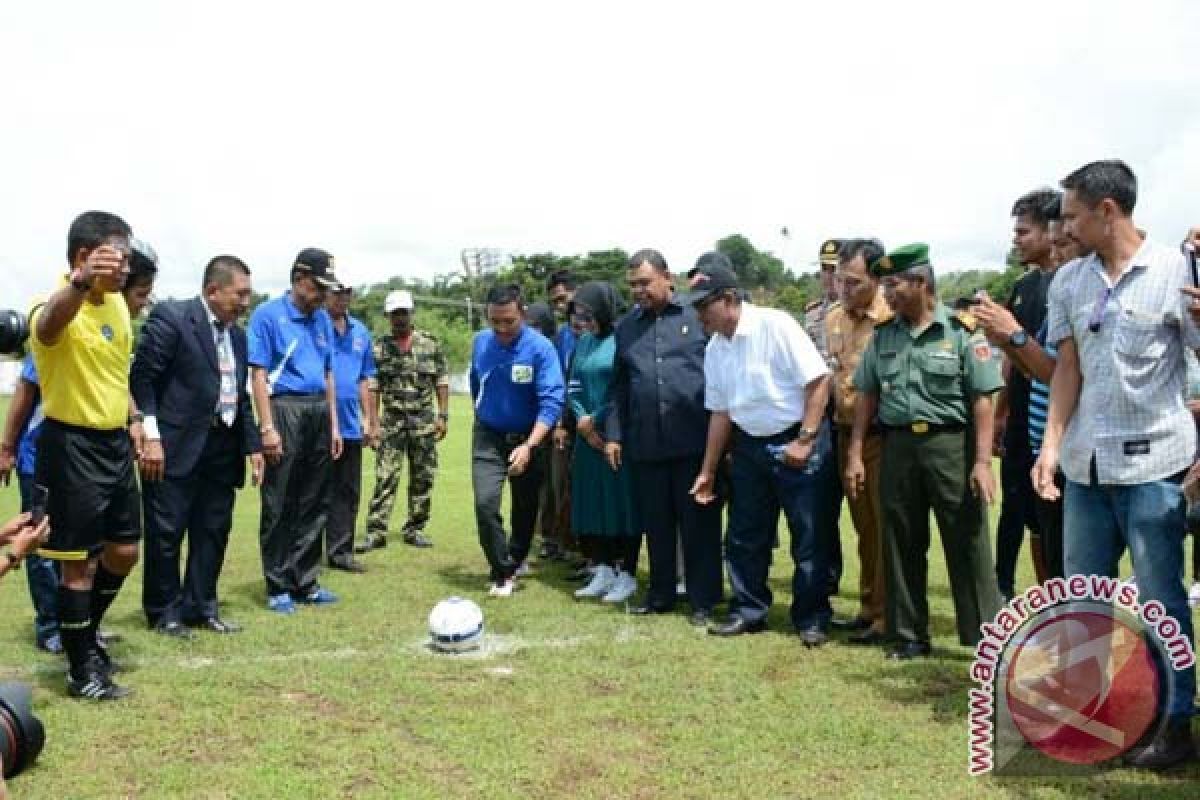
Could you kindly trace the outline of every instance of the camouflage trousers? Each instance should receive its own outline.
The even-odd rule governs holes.
[[[402,529],[404,534],[422,532],[430,516],[432,490],[438,463],[435,434],[415,434],[406,430],[385,432],[377,454],[375,487],[369,506],[367,522],[367,535],[386,535],[390,524],[404,459],[408,459],[410,471],[408,485],[408,518]]]

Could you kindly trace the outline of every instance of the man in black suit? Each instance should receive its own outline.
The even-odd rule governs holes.
[[[131,372],[131,391],[145,419],[146,442],[140,463],[143,479],[145,546],[143,605],[150,626],[165,635],[191,639],[190,626],[201,626],[218,633],[236,633],[241,627],[220,617],[216,590],[231,526],[236,489],[245,483],[245,456],[251,457],[253,485],[258,485],[264,467],[260,439],[247,392],[247,338],[235,320],[247,311],[251,294],[250,270],[240,259],[225,254],[211,260],[204,271],[202,295],[191,300],[166,302],[155,307],[141,333]],[[179,556],[185,529],[190,537],[183,585],[179,578]]]

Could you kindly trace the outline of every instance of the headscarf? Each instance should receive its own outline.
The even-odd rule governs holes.
[[[557,327],[553,312],[546,302],[534,302],[528,306],[525,312],[525,317],[528,324],[547,338],[553,340],[557,331]]]
[[[618,316],[624,309],[624,303],[615,288],[610,283],[599,281],[588,281],[577,289],[568,310],[569,315],[575,313],[577,306],[585,306],[593,315],[600,336],[605,336],[611,331]]]

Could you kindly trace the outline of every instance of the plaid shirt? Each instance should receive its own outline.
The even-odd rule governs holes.
[[[1164,479],[1192,465],[1196,454],[1196,431],[1184,402],[1185,374],[1184,348],[1200,347],[1200,335],[1187,312],[1186,299],[1179,290],[1191,283],[1188,266],[1179,252],[1146,240],[1114,285],[1105,274],[1102,261],[1094,255],[1078,259],[1059,269],[1049,290],[1048,341],[1052,346],[1072,337],[1077,347],[1082,384],[1077,407],[1067,426],[1060,450],[1061,466],[1067,478],[1077,483],[1090,484],[1090,461],[1094,455],[1099,484],[1133,485]]]

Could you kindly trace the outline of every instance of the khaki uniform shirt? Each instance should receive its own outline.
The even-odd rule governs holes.
[[[835,424],[844,427],[852,427],[857,393],[854,384],[854,375],[865,351],[878,327],[892,320],[893,314],[884,297],[882,290],[877,290],[873,303],[860,318],[856,319],[840,304],[831,309],[825,319],[825,335],[828,347],[829,363],[833,373],[832,382]]]

